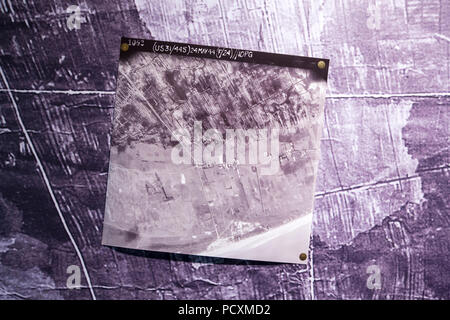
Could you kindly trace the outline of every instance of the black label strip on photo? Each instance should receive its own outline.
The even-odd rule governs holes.
[[[290,67],[314,70],[315,74],[326,81],[327,79],[329,64],[329,59],[318,58],[281,54],[231,48],[182,43],[122,37],[120,48],[120,58],[126,58],[136,52],[143,51],[157,53],[190,57],[214,59],[231,61],[272,65],[284,67]]]

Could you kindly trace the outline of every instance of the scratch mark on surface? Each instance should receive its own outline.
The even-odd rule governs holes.
[[[73,246],[76,252],[82,266],[90,291],[93,300],[97,300],[95,294],[93,290],[89,275],[82,256],[80,251],[68,227],[64,217],[57,201],[54,193],[46,173],[29,134],[24,124],[18,107],[12,93],[9,89],[9,84],[4,73],[2,68],[0,66],[0,72],[7,91],[13,106],[14,111],[19,124],[22,130],[26,140],[35,159],[40,172],[45,184],[52,199],[61,221],[65,230],[68,235]]]
[[[313,254],[313,250],[314,252],[313,246],[313,242],[312,235],[310,241],[309,260],[310,279],[310,286],[311,296],[311,300],[315,300],[314,287],[314,273]]]
[[[407,181],[416,179],[420,178],[420,174],[437,172],[450,169],[450,165],[447,164],[439,167],[421,170],[416,171],[417,174],[412,176],[408,176],[396,178],[364,184],[351,186],[352,187],[347,187],[342,189],[340,188],[315,194],[316,198],[338,193],[350,191],[358,189],[368,189],[375,186],[384,185],[390,184],[402,181]]]
[[[327,131],[328,137],[330,138],[329,142],[330,146],[330,150],[332,157],[333,163],[336,173],[337,178],[339,183],[339,185],[341,188],[342,189],[343,187],[339,174],[337,166],[332,144],[331,140],[331,136],[328,124],[326,111],[324,111],[324,124]]]
[[[394,157],[395,167],[396,167],[397,177],[400,178],[400,174],[397,157],[397,153],[395,149],[395,146],[392,134],[391,126],[388,114],[387,113],[386,108],[384,108],[384,112],[388,128],[389,135],[393,153]],[[399,180],[399,182],[400,190],[403,191],[401,180]]]
[[[433,35],[437,38],[444,40],[448,42],[450,42],[450,38],[446,36],[441,34],[436,33]]]

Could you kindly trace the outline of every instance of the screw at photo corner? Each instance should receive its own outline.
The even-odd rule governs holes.
[[[129,47],[130,46],[126,43],[122,43],[120,47],[121,51],[128,51]]]

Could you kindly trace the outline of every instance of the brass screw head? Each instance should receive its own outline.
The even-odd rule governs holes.
[[[306,260],[307,258],[307,254],[306,253],[302,253],[299,255],[299,259],[302,261]]]
[[[125,51],[124,52],[128,51],[129,47],[130,46],[126,43],[122,43],[120,47],[121,51]]]
[[[317,65],[319,69],[324,69],[326,67],[326,63],[325,62],[321,60],[322,61],[318,61]]]

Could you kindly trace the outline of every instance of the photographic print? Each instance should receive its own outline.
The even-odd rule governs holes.
[[[314,190],[319,158],[328,67],[329,60],[323,59],[151,40],[122,38],[114,112],[103,236],[102,245],[137,249],[237,259],[291,263],[307,263],[314,201]]]

